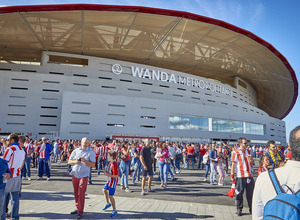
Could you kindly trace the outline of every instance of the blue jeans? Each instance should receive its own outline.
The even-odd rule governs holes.
[[[89,177],[88,180],[90,184],[92,181],[92,167],[90,167]]]
[[[181,160],[176,160],[175,158],[175,165],[179,172],[181,169],[180,168],[180,164]]]
[[[212,183],[216,181],[217,169],[217,164],[212,162],[210,164],[210,171],[211,169],[210,178],[210,182]]]
[[[53,162],[57,163],[59,153],[58,152],[54,152]]]
[[[158,161],[159,173],[160,179],[163,184],[164,180],[164,163],[165,165],[164,161],[160,162],[161,161]]]
[[[45,172],[47,177],[50,178],[50,171],[48,163],[48,160],[46,159],[39,158],[38,171],[39,177],[42,177],[44,172],[44,168],[45,168]]]
[[[6,211],[5,208],[5,204],[4,206],[5,202],[5,187],[2,189],[0,189],[0,216],[2,220],[2,216],[4,212],[4,215]]]
[[[134,172],[132,178],[133,184],[137,178],[138,181],[140,181],[141,168],[142,166],[141,161],[138,159],[134,165],[134,169],[135,167]]]
[[[202,164],[203,159],[203,155],[199,155],[198,160],[198,169],[201,169],[199,168],[203,169],[204,168],[204,164]]]
[[[191,160],[192,165],[192,169],[194,169],[195,159],[195,157],[194,157],[190,159],[189,158],[188,156],[187,158],[187,169],[189,169],[190,162]]]
[[[15,192],[10,192],[11,200],[11,208],[12,206],[11,210],[12,210],[11,214],[11,218],[14,220],[18,220],[19,218],[19,201],[20,197],[19,195],[19,191]],[[3,213],[2,212],[1,220],[5,220],[5,205],[3,205],[2,209]],[[4,204],[5,204],[5,199],[7,194],[9,194],[10,193],[5,193]]]
[[[207,178],[209,170],[210,170],[210,164],[208,163],[209,164],[205,164],[206,171],[205,172],[205,178]]]
[[[170,165],[171,164],[165,164],[164,166],[164,170],[165,180],[164,178],[165,183],[167,183],[168,173],[170,173],[171,179],[174,179],[174,176],[171,170]]]
[[[170,159],[170,164],[172,165],[173,169],[173,173],[175,173],[175,163],[174,165],[175,161],[174,159]]]
[[[106,159],[100,159],[98,163],[97,173],[99,176],[100,172],[100,171],[101,166],[103,170],[104,169],[106,165]]]
[[[129,166],[130,160],[126,161],[124,161],[125,163],[125,171],[126,172],[122,173],[121,180],[121,186],[125,186],[123,187],[128,188],[128,184],[129,170]]]
[[[24,166],[22,172],[23,170],[22,174],[23,175],[21,176],[26,178],[26,173],[28,173],[28,177],[32,176],[31,175],[30,168],[31,159],[30,157],[26,157]]]

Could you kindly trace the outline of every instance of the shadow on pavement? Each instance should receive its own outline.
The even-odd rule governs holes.
[[[39,200],[56,201],[65,201],[74,200],[73,193],[63,192],[65,193],[57,192],[46,193],[42,192],[22,192],[21,200]],[[64,196],[67,195],[69,196]],[[87,196],[86,199],[88,198]]]

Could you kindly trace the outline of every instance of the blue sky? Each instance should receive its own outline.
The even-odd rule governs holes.
[[[286,57],[296,73],[299,82],[300,80],[300,45],[299,41],[300,37],[299,12],[300,4],[299,0],[282,1],[266,0],[150,0],[91,0],[87,1],[69,0],[14,0],[4,0],[0,2],[1,5],[24,5],[47,4],[72,4],[77,3],[100,4],[129,5],[135,5],[160,8],[185,11],[213,18],[222,20],[247,30],[253,33],[271,44],[281,53]],[[296,104],[291,112],[285,119],[288,134],[295,126],[300,125],[300,101],[298,97]]]

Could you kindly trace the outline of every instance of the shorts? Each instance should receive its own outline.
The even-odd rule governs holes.
[[[147,166],[147,170],[144,170],[144,168],[142,165],[142,175],[143,177],[147,177],[147,173],[149,176],[150,177],[154,176],[153,175],[153,167],[151,166]]]
[[[102,188],[108,191],[109,192],[109,196],[114,196],[115,192],[115,189],[117,188],[113,188],[109,187],[107,183],[106,183],[104,187]]]

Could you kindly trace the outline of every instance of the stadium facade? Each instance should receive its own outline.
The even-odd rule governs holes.
[[[281,143],[286,143],[286,128],[283,119],[291,110],[296,101],[298,93],[298,84],[294,71],[285,58],[273,46],[249,32],[224,22],[185,12],[139,7],[76,4],[74,5],[22,6],[4,7],[0,9],[1,46],[0,81],[1,102],[0,111],[0,135],[17,132],[36,138],[50,134],[57,137],[79,139],[86,136],[92,139],[104,139],[110,137],[125,137],[129,138],[146,137],[170,140],[199,141],[223,140],[234,141],[241,136],[258,143],[272,139]]]

